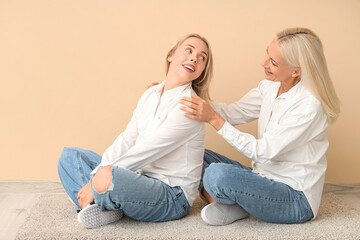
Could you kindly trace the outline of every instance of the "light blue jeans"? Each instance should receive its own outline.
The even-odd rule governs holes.
[[[209,150],[205,150],[204,159],[204,168],[202,182],[199,189],[203,186],[213,199],[217,202],[225,204],[238,204],[250,214],[259,219],[267,222],[292,224],[290,223],[302,223],[308,221],[313,218],[313,212],[303,192],[297,191],[287,185],[258,175],[252,172],[251,168],[242,165],[238,162],[229,159],[221,155]]]
[[[139,221],[154,222],[166,221],[179,219],[187,215],[190,210],[190,206],[181,187],[171,187],[160,180],[149,177],[124,169],[111,165],[112,181],[108,190],[103,193],[98,193],[91,187],[95,203],[99,205],[103,211],[120,209],[129,217]],[[77,198],[78,192],[86,183],[91,183],[90,174],[93,169],[101,162],[101,156],[91,151],[78,148],[64,148],[58,163],[58,171],[60,179],[67,193],[76,205],[80,208]]]

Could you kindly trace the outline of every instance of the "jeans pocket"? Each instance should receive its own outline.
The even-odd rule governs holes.
[[[171,187],[171,189],[174,194],[173,201],[174,207],[176,210],[176,215],[175,217],[174,215],[172,220],[179,219],[187,215],[190,210],[191,207],[188,202],[184,193],[184,192],[181,187],[177,186],[175,187]]]

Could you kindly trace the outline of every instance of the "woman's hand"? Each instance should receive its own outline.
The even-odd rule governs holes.
[[[86,206],[94,201],[94,197],[92,193],[91,192],[91,187],[90,183],[88,183],[80,190],[77,197],[79,204],[82,209],[86,207]]]
[[[146,86],[146,90],[147,89],[153,86],[160,84],[159,82],[154,82]]]
[[[185,117],[203,122],[206,122],[212,125],[217,131],[221,129],[225,122],[225,120],[215,111],[213,109],[208,102],[197,96],[193,95],[190,95],[193,97],[185,97],[181,98],[180,103],[186,106],[186,107],[182,106],[180,109],[186,112]]]

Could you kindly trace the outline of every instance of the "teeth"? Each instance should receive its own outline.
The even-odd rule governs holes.
[[[184,65],[185,68],[189,69],[194,72],[195,70],[191,67],[187,65]]]

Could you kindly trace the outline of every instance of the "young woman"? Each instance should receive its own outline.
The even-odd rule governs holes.
[[[209,150],[205,150],[204,161],[205,173],[202,180],[203,184],[202,192],[210,203],[201,212],[203,220],[210,225],[227,225],[250,214],[264,221],[278,223],[301,223],[315,218],[319,208],[327,164],[325,154],[328,147],[328,141],[325,134],[328,124],[336,120],[340,111],[340,104],[328,72],[321,41],[311,30],[304,28],[291,28],[280,32],[267,48],[263,64],[266,79],[237,102],[230,105],[213,103],[210,104],[196,96],[190,98],[186,97],[180,102],[189,107],[182,107],[188,118],[210,123],[221,136],[240,152],[252,160],[252,169]],[[247,123],[258,118],[258,139],[233,127],[235,125]]]
[[[186,118],[180,109],[179,102],[180,98],[196,95],[209,100],[209,86],[212,73],[212,56],[210,47],[207,40],[196,34],[191,34],[181,39],[167,54],[167,74],[164,82],[148,89],[141,97],[131,119],[126,128],[109,148],[107,148],[102,157],[92,151],[75,148],[64,148],[59,160],[58,169],[61,181],[70,198],[81,210],[78,215],[78,221],[88,228],[98,227],[119,220],[124,214],[136,220],[153,222],[166,221],[182,218],[188,213],[197,193],[197,189],[200,181],[203,161],[205,128],[203,123]]]

